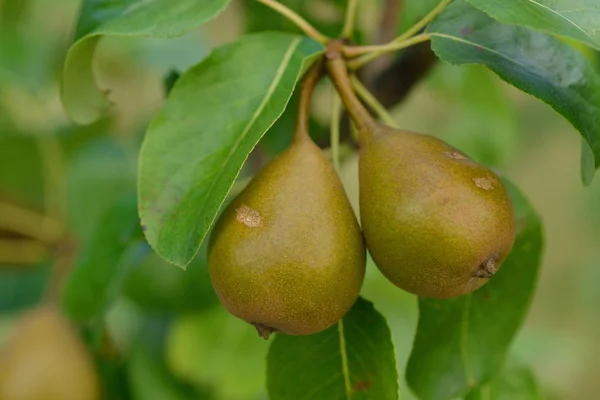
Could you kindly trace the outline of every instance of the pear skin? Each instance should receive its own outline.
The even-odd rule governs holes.
[[[92,359],[74,328],[66,318],[62,316],[58,309],[52,306],[41,306],[26,313],[17,324],[0,352],[0,399],[5,400],[100,400],[100,387],[98,375]]]
[[[476,163],[464,154],[440,140],[428,135],[395,129],[384,125],[375,124],[368,127],[369,132],[364,133],[359,155],[360,209],[362,228],[368,249],[379,269],[394,284],[407,291],[422,297],[449,298],[469,293],[483,285],[497,272],[513,245],[515,234],[515,219],[511,201],[501,180],[489,169]]]
[[[307,335],[322,331],[333,325],[351,308],[358,296],[364,279],[366,250],[358,223],[338,176],[327,158],[307,135],[296,135],[292,145],[260,171],[249,184],[228,206],[217,221],[209,243],[208,261],[211,278],[217,295],[230,313],[254,325],[265,339],[272,331],[296,335]]]

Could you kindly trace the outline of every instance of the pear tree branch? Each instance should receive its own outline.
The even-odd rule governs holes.
[[[340,170],[340,137],[342,110],[342,106],[341,101],[336,91],[334,89],[332,92],[332,107],[331,128],[330,132],[331,148],[331,156],[333,163],[334,167],[339,174]]]

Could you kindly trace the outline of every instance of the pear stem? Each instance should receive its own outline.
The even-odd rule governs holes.
[[[298,112],[296,124],[295,138],[309,138],[309,127],[311,108],[311,100],[316,86],[322,76],[323,70],[323,60],[319,58],[313,65],[306,74],[301,86]]]
[[[328,47],[326,54],[327,61],[326,64],[330,78],[337,90],[343,103],[351,118],[356,125],[360,135],[361,141],[368,138],[372,133],[373,128],[376,124],[374,119],[358,98],[353,88],[347,66],[342,54],[343,48],[343,43],[339,42],[332,42]]]
[[[340,131],[341,117],[342,105],[338,93],[334,90],[332,93],[332,106],[331,129],[331,152],[332,162],[336,171],[339,173],[340,171]]]
[[[256,0],[260,3],[271,8],[279,13],[285,17],[293,23],[299,28],[308,36],[314,40],[318,42],[323,44],[327,43],[330,39],[326,36],[321,33],[307,21],[291,9],[275,0]]]
[[[356,76],[351,76],[351,82],[353,87],[358,96],[378,115],[381,120],[391,127],[398,128],[396,121],[392,117],[385,108],[375,97],[360,81]]]

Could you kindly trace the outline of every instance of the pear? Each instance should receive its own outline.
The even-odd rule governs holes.
[[[327,66],[330,76],[359,132],[359,199],[362,228],[367,247],[376,265],[387,278],[398,287],[422,297],[449,298],[469,293],[482,286],[497,272],[513,245],[515,233],[515,219],[512,205],[502,181],[489,169],[475,162],[461,152],[433,136],[393,128],[376,122],[355,95],[345,63],[338,49],[330,45]]]
[[[370,139],[364,140],[359,153],[359,177],[360,211],[363,232],[371,256],[383,274],[394,284],[421,297],[448,298],[470,293],[484,284],[495,274],[511,249],[515,234],[514,212],[505,187],[497,175],[487,168],[476,163],[463,153],[434,137],[375,124],[370,131]]]
[[[307,72],[300,95],[298,115],[293,141],[290,146],[261,170],[248,185],[224,210],[214,227],[208,247],[208,262],[212,283],[220,300],[230,313],[254,325],[260,336],[266,339],[274,332],[295,335],[309,335],[325,330],[336,323],[354,304],[359,294],[365,275],[366,251],[359,225],[338,175],[329,161],[308,135],[308,126],[312,93],[322,74],[323,63],[321,59]]]
[[[100,400],[100,388],[98,376],[92,359],[74,328],[56,307],[45,305],[29,311],[20,319],[0,352],[0,399],[6,400]]]
[[[297,335],[313,334],[324,330],[336,323],[351,307],[357,299],[365,274],[366,251],[358,223],[340,180],[328,159],[307,135],[297,135],[290,147],[262,169],[248,185],[228,206],[220,217],[213,231],[208,251],[209,270],[216,293],[230,313],[254,325],[265,339],[273,332]]]

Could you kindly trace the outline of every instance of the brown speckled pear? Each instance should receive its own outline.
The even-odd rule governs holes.
[[[476,163],[459,151],[440,140],[428,135],[399,130],[381,125],[373,125],[365,136],[360,151],[359,171],[360,187],[360,209],[363,233],[369,250],[376,264],[385,276],[397,286],[422,297],[448,298],[470,293],[486,283],[497,271],[511,249],[515,234],[515,223],[512,205],[502,182],[492,171]]]
[[[365,249],[359,226],[343,187],[334,169],[323,153],[306,134],[296,137],[291,146],[260,171],[244,190],[233,200],[220,217],[211,236],[208,252],[209,270],[216,293],[226,308],[234,315],[254,325],[265,339],[272,332],[301,335],[317,333],[335,324],[351,307],[359,295],[365,272]]]
[[[42,306],[26,313],[17,324],[0,352],[0,399],[5,400],[97,400],[101,398],[98,376],[92,359],[74,328],[66,318],[62,316],[57,308],[50,306]]]
[[[459,151],[442,141],[431,136],[397,129],[376,123],[355,95],[338,43],[334,43],[328,47],[327,68],[345,106],[358,129],[360,138],[359,169],[360,212],[363,232],[368,249],[377,266],[390,281],[401,288],[422,297],[448,298],[470,293],[483,285],[497,272],[513,245],[515,233],[514,211],[506,190],[500,179],[490,170],[478,164]]]

